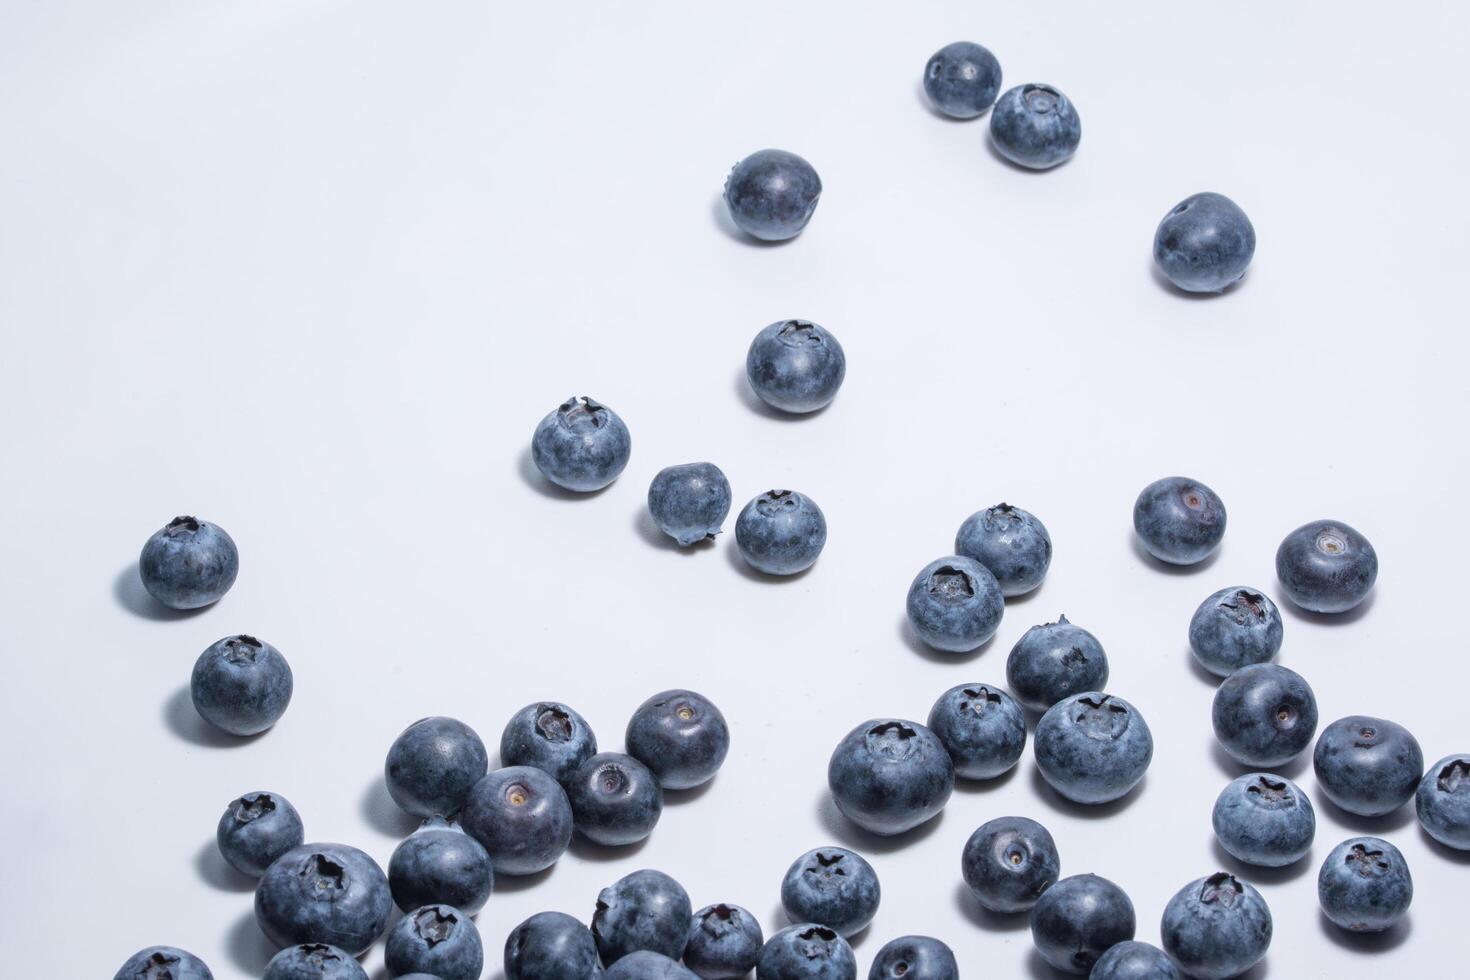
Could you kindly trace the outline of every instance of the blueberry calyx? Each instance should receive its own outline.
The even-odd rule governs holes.
[[[308,858],[300,873],[303,878],[315,878],[313,884],[317,892],[331,891],[345,891],[347,886],[347,872],[344,866],[333,861],[323,854],[315,853]]]
[[[562,742],[569,741],[573,734],[573,724],[568,713],[553,705],[543,705],[537,714],[535,720],[535,729],[539,736],[553,742]]]
[[[983,714],[988,704],[1001,702],[1000,694],[983,685],[974,689],[962,688],[962,695],[968,700],[962,700],[958,706],[960,711],[969,711],[973,709],[975,714]]]
[[[1077,702],[1077,712],[1074,718],[1076,725],[1089,737],[1100,740],[1109,740],[1119,738],[1127,728],[1129,723],[1129,713],[1126,707],[1113,701],[1110,695],[1103,694],[1096,697],[1086,696],[1079,698]]]
[[[436,907],[419,910],[414,917],[414,930],[425,942],[430,949],[451,938],[458,921],[458,916]]]
[[[226,660],[233,664],[255,664],[258,653],[265,646],[261,641],[250,635],[240,634],[226,641],[224,654]]]
[[[1389,863],[1384,858],[1384,852],[1380,849],[1369,850],[1365,845],[1358,843],[1353,845],[1345,857],[1345,863],[1354,867],[1359,875],[1366,878],[1376,876],[1390,867]]]
[[[775,516],[783,510],[794,510],[798,505],[791,491],[782,489],[773,489],[767,491],[757,499],[756,508],[763,516]]]
[[[276,810],[276,804],[273,798],[267,793],[261,793],[244,796],[234,802],[234,815],[237,822],[244,823],[252,821]]]
[[[1258,797],[1262,803],[1272,806],[1277,806],[1286,802],[1290,797],[1286,783],[1275,781],[1266,776],[1260,776],[1257,780],[1246,787],[1246,793]]]
[[[588,396],[573,396],[561,405],[558,410],[560,419],[567,427],[575,429],[590,426],[595,429],[603,428],[608,423],[608,413],[605,407]]]
[[[778,335],[782,342],[793,347],[817,347],[822,345],[824,341],[816,324],[810,321],[793,319],[785,321]]]
[[[1028,84],[1023,87],[1022,96],[1029,110],[1036,113],[1049,113],[1055,110],[1060,99],[1060,94],[1054,89],[1046,85],[1034,84]]]
[[[1462,759],[1456,759],[1442,769],[1437,779],[1437,785],[1440,791],[1451,793],[1458,792],[1463,788],[1470,787],[1470,761]]]
[[[197,518],[190,516],[177,516],[166,525],[165,530],[170,536],[176,536],[188,533],[194,533],[200,530],[201,525]]]
[[[1243,885],[1232,875],[1225,872],[1217,872],[1205,879],[1201,889],[1200,900],[1202,904],[1218,904],[1226,908],[1231,908],[1244,893]]]
[[[1219,603],[1219,608],[1232,611],[1234,621],[1239,625],[1244,626],[1247,622],[1248,614],[1253,616],[1258,620],[1265,620],[1265,609],[1262,595],[1242,589],[1236,591],[1233,595]]]
[[[930,576],[929,593],[946,601],[961,601],[975,597],[975,586],[969,575],[963,570],[950,565],[943,565]]]
[[[609,764],[602,767],[597,773],[596,788],[603,793],[610,794],[622,791],[628,784],[628,776],[621,767],[615,764]]]

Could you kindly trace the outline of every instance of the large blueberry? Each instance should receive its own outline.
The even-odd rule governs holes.
[[[758,920],[746,910],[736,905],[721,903],[694,912],[683,956],[684,965],[704,980],[732,980],[745,977],[755,966],[765,939]]]
[[[648,509],[657,526],[681,546],[689,546],[703,540],[712,539],[722,530],[721,526],[731,507],[732,495],[730,484],[722,471],[712,463],[699,462],[666,467],[655,476],[648,491]]]
[[[1271,913],[1264,899],[1254,887],[1223,871],[1189,883],[1171,899],[1164,910],[1161,923],[1162,946],[1175,963],[1187,976],[1204,980],[1223,980],[1243,973],[1264,957],[1271,941],[1273,929]]]
[[[1018,761],[1026,743],[1026,721],[1020,706],[1009,694],[995,686],[973,683],[952,687],[936,701],[927,719],[928,726],[944,746],[952,759],[957,777],[975,780],[993,779],[1010,770]]]
[[[336,946],[354,956],[360,955],[382,934],[393,906],[388,880],[373,858],[353,847],[332,843],[309,843],[288,851],[268,868],[255,891],[255,913],[258,924],[269,939],[281,946],[306,943],[324,943]]]
[[[391,975],[401,977],[406,974],[425,973],[443,980],[480,980],[484,962],[483,946],[477,927],[469,915],[448,905],[439,904],[422,907],[403,916],[389,933],[385,945],[384,958]]]
[[[1276,553],[1276,571],[1285,593],[1297,605],[1309,611],[1321,613],[1341,613],[1353,608],[1363,601],[1373,587],[1378,573],[1378,558],[1372,545],[1362,534],[1343,522],[1320,520],[1298,527],[1283,540]]]
[[[1172,564],[1189,565],[1202,561],[1218,548],[1226,529],[1227,517],[1223,501],[1212,489],[1197,481],[1183,477],[1167,477],[1148,484],[1136,500],[1133,515],[1135,531],[1148,552],[1161,561]]]
[[[459,818],[464,830],[485,848],[496,874],[513,876],[534,874],[553,865],[568,848],[573,832],[573,814],[567,794],[551,775],[541,769],[528,766],[512,766],[490,772],[476,783],[465,802]]]
[[[241,634],[218,640],[204,651],[196,661],[191,675],[190,692],[195,708],[203,719],[227,733],[239,736],[255,735],[272,727],[286,711],[293,693],[294,681],[289,664],[276,648],[252,636]]]
[[[1027,593],[1039,586],[1047,574],[1052,556],[1052,543],[1046,527],[1030,512],[1002,503],[972,515],[962,524],[956,536],[955,553],[975,560],[991,571],[1005,596],[1010,597]]]
[[[879,950],[870,968],[867,980],[959,980],[958,966],[952,950],[943,942],[933,937],[909,934],[890,941]]]
[[[526,706],[513,716],[503,731],[500,744],[501,764],[506,767],[531,766],[544,770],[560,782],[565,782],[585,760],[597,753],[597,740],[592,730],[580,714],[566,705],[558,702],[537,702]]]
[[[837,338],[820,325],[807,320],[791,319],[773,323],[762,329],[753,340],[748,351],[746,365],[747,378],[752,389],[763,402],[780,411],[797,414],[814,412],[828,405],[835,397],[845,377],[845,353]]]
[[[881,897],[880,883],[873,868],[861,855],[839,846],[810,850],[790,866],[781,884],[781,902],[788,918],[792,923],[811,922],[831,927],[845,937],[851,937],[867,926],[876,914]]]
[[[1218,590],[1201,603],[1191,619],[1188,634],[1191,650],[1197,661],[1212,673],[1224,677],[1244,666],[1271,661],[1281,648],[1283,637],[1283,625],[1280,613],[1275,604],[1262,592],[1242,587]]]
[[[1112,946],[1098,959],[1089,975],[1089,980],[1183,980],[1165,952],[1154,946],[1137,940],[1129,940]]]
[[[915,577],[907,593],[906,608],[909,621],[918,637],[928,645],[942,651],[960,653],[975,649],[991,638],[999,626],[1004,610],[1004,599],[998,584],[988,569],[972,559],[956,556],[948,556],[931,562]]]
[[[847,818],[872,833],[890,837],[911,830],[937,815],[948,801],[954,786],[954,766],[946,748],[924,725],[896,719],[873,719],[856,727],[838,744],[829,761],[828,782],[837,807]]]
[[[299,814],[289,801],[278,794],[263,792],[250,792],[231,802],[218,822],[216,840],[221,854],[229,864],[244,875],[259,878],[274,861],[286,852],[304,843],[304,827]]]
[[[1153,755],[1153,738],[1141,714],[1124,699],[1098,692],[1090,692],[1069,697],[1050,708],[1037,724],[1033,739],[1037,767],[1047,782],[1061,795],[1078,803],[1099,804],[1123,797],[1142,780]]]
[[[962,876],[979,903],[992,912],[1015,913],[1030,910],[1044,891],[1059,880],[1060,862],[1055,842],[1045,827],[1033,820],[1016,815],[991,819],[975,830],[964,847],[961,860]]]
[[[1217,740],[1229,755],[1242,765],[1269,768],[1283,765],[1298,755],[1310,744],[1318,722],[1318,712],[1314,693],[1303,677],[1291,670],[1276,664],[1265,663],[1246,666],[1233,673],[1222,682],[1213,699],[1212,722]]]
[[[504,955],[505,980],[592,980],[600,974],[599,954],[592,932],[576,918],[561,912],[547,911],[533,915],[512,930],[506,941]]]
[[[1315,836],[1315,811],[1309,799],[1290,779],[1267,773],[1252,773],[1236,778],[1221,791],[1214,805],[1211,821],[1217,838],[1226,851],[1242,862],[1264,867],[1282,867],[1298,861],[1309,852]]]
[[[819,201],[822,190],[821,180],[812,165],[796,154],[777,149],[763,149],[752,154],[735,165],[725,183],[724,200],[735,224],[750,236],[767,241],[783,241],[797,236],[809,221]]]
[[[687,892],[675,879],[657,870],[643,869],[626,875],[601,891],[596,903],[591,929],[604,963],[609,965],[637,950],[650,950],[677,960],[682,955],[689,933],[692,908]]]
[[[1001,155],[1015,164],[1032,169],[1047,169],[1066,161],[1075,153],[1081,138],[1080,118],[1074,106],[1064,94],[1049,85],[1031,83],[1015,87],[1004,93],[996,103],[991,115],[990,132],[992,143]]]
[[[1393,844],[1378,838],[1365,836],[1346,840],[1333,849],[1321,867],[1318,879],[1318,897],[1323,913],[1337,926],[1353,932],[1381,932],[1394,926],[1407,912],[1413,898],[1413,881],[1403,855]]]
[[[1416,790],[1416,809],[1419,820],[1425,831],[1436,840],[1449,847],[1462,850],[1470,850],[1470,754],[1456,754],[1441,759],[1425,773]]]
[[[1334,722],[1323,729],[1315,747],[1313,761],[1318,785],[1332,802],[1347,812],[1368,817],[1382,816],[1393,812],[1414,795],[1424,770],[1422,751],[1415,737],[1403,727],[1391,721],[1365,716],[1348,716]]]
[[[815,563],[826,542],[827,526],[824,514],[812,499],[794,491],[773,489],[759,495],[744,507],[736,521],[736,543],[745,561],[758,571],[772,575],[791,575],[803,571]]]
[[[469,915],[479,912],[493,889],[493,874],[490,856],[482,845],[458,826],[436,817],[428,820],[414,833],[398,845],[390,859],[388,870],[390,887],[395,903],[401,910],[410,911],[427,905],[442,904],[451,906]]]
[[[385,764],[386,785],[391,797],[405,811],[418,817],[451,816],[459,811],[471,789],[488,771],[488,753],[478,734],[463,722],[448,717],[428,717],[415,722],[402,732],[390,747]]]
[[[156,946],[144,949],[131,956],[115,974],[114,980],[213,980],[213,974],[203,961],[189,952],[171,946]]]
[[[1033,626],[1019,639],[1008,655],[1006,666],[1008,686],[1023,706],[1043,713],[1059,701],[1077,694],[1102,690],[1109,679],[1109,664],[1103,647],[1092,633],[1073,624],[1063,614],[1057,622]]]
[[[674,960],[662,954],[647,950],[638,950],[620,959],[603,973],[598,975],[601,980],[698,980],[695,974]]]
[[[650,769],[633,757],[619,753],[601,753],[591,757],[580,766],[567,785],[576,830],[595,843],[607,846],[619,846],[635,843],[648,837],[661,816],[663,801],[662,788]]]
[[[728,753],[730,739],[728,726],[723,715],[711,701],[696,692],[677,689],[654,695],[638,707],[628,724],[625,736],[626,751],[652,771],[664,789],[683,790],[703,784],[715,775]]]
[[[1002,80],[1001,66],[993,54],[983,46],[972,42],[958,41],[944,46],[929,59],[923,75],[923,89],[934,108],[946,115],[961,119],[973,118],[981,114],[995,102]]]
[[[289,947],[280,951],[270,960],[262,980],[368,980],[368,975],[356,959],[337,947],[320,943],[309,943]]]
[[[222,528],[188,515],[175,518],[149,538],[142,550],[139,561],[139,573],[144,586],[153,597],[166,606],[183,610],[199,608],[217,602],[231,588],[238,574],[239,558],[235,543]]]
[[[589,492],[601,489],[615,481],[627,464],[631,451],[631,434],[622,419],[609,408],[586,396],[574,396],[546,416],[537,426],[532,439],[532,457],[537,468],[552,482],[570,491]]]
[[[804,923],[790,926],[771,937],[763,948],[757,962],[757,980],[855,980],[857,967],[854,955],[846,940],[830,928],[816,924]]]
[[[1043,892],[1032,909],[1030,919],[1033,942],[1041,957],[1055,969],[1074,974],[1087,974],[1104,951],[1119,943],[1133,939],[1136,928],[1136,918],[1131,900],[1122,889],[1107,879],[1091,873],[1061,879]]]
[[[1158,225],[1153,246],[1154,258],[1160,270],[1176,287],[1189,292],[1220,292],[1241,279],[1252,259],[1256,241],[1253,226],[1242,209],[1226,196],[1205,191],[1190,196],[1171,209]]]

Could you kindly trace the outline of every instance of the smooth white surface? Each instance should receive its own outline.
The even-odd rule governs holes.
[[[55,976],[106,978],[137,947],[172,942],[204,955],[219,978],[257,977],[271,951],[253,924],[249,883],[224,871],[211,843],[218,814],[241,791],[270,788],[298,805],[311,838],[357,843],[383,862],[408,828],[381,791],[382,756],[401,727],[431,712],[464,718],[494,746],[510,713],[534,698],[567,700],[617,749],[628,713],[655,690],[689,685],[721,704],[735,732],[729,763],[707,791],[671,805],[647,846],[612,852],[579,846],[540,881],[504,881],[480,919],[494,978],[507,931],[542,908],[590,916],[598,888],[641,866],[674,873],[698,905],[733,900],[777,927],[779,876],[805,848],[838,841],[862,849],[882,876],[884,906],[856,948],[862,971],[888,938],[923,931],[952,944],[967,976],[1043,976],[1024,924],[980,915],[962,894],[957,858],[972,828],[1001,813],[1030,814],[1055,832],[1066,874],[1097,871],[1127,888],[1147,941],[1176,888],[1219,867],[1208,811],[1234,768],[1215,751],[1208,715],[1214,685],[1186,659],[1185,626],[1198,601],[1227,584],[1275,589],[1272,555],[1286,531],[1317,516],[1347,520],[1372,538],[1384,565],[1371,607],[1331,622],[1289,612],[1282,660],[1314,684],[1324,721],[1360,711],[1407,723],[1431,760],[1470,747],[1463,706],[1466,362],[1464,315],[1464,5],[1278,4],[551,4],[280,2],[12,2],[0,8],[0,414],[6,430],[0,594],[7,698],[0,724],[6,959]],[[1064,613],[1100,636],[1112,659],[1111,688],[1144,711],[1158,742],[1147,784],[1123,805],[1090,812],[1061,805],[1039,785],[1029,751],[1011,778],[958,791],[940,820],[897,842],[865,838],[826,810],[825,761],[842,733],[872,715],[918,718],[953,683],[1003,680],[1005,653],[1028,626]],[[1466,860],[1427,845],[1411,814],[1354,822],[1321,801],[1314,857],[1285,873],[1243,872],[1269,899],[1277,934],[1261,978],[1450,976],[1460,972]],[[900,628],[906,585],[973,510],[1005,499],[1040,514],[1057,544],[1050,580],[1010,609],[995,642],[971,659],[925,654]],[[726,469],[740,504],[771,485],[809,492],[827,512],[831,542],[814,571],[788,583],[759,580],[743,569],[728,534],[712,548],[680,554],[643,523],[644,492],[658,467],[707,457]],[[1010,84],[1046,80],[1073,97],[1085,125],[1078,157],[1040,176],[1006,166],[986,147],[987,122],[949,123],[922,105],[918,77],[931,51],[961,37],[992,47]],[[1207,188],[1231,195],[1254,219],[1260,247],[1246,284],[1225,298],[1193,300],[1164,289],[1150,271],[1153,226],[1178,199]],[[241,629],[276,643],[295,668],[296,700],[275,731],[243,744],[209,735],[192,714],[184,687],[200,649]],[[793,422],[760,411],[743,387],[743,352],[759,327],[788,315],[813,318],[838,334],[850,357],[847,385],[829,411]],[[1381,940],[1351,941],[1318,918],[1316,865],[1340,838],[1382,832],[1406,852],[1418,889],[1409,922]],[[633,463],[609,491],[575,501],[546,490],[525,455],[536,420],[573,392],[595,395],[624,416],[634,436]],[[176,619],[145,602],[134,576],[138,547],[176,512],[220,522],[243,552],[238,585],[218,607]],[[729,165],[764,145],[805,154],[827,186],[809,231],[785,247],[758,247],[731,235],[716,200]],[[1129,509],[1143,484],[1172,472],[1204,479],[1227,501],[1230,528],[1217,561],[1170,574],[1134,550]],[[1309,765],[1286,770],[1315,794]]]

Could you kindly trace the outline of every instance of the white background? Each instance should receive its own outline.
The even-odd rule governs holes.
[[[1175,889],[1223,865],[1260,886],[1275,914],[1276,942],[1253,978],[1453,976],[1462,968],[1466,859],[1427,844],[1408,808],[1382,821],[1352,821],[1316,796],[1309,764],[1286,768],[1320,801],[1314,856],[1284,873],[1243,871],[1215,850],[1208,812],[1234,768],[1215,750],[1208,717],[1214,685],[1187,660],[1185,626],[1197,602],[1224,585],[1274,588],[1273,549],[1287,530],[1318,516],[1346,520],[1372,538],[1383,561],[1379,589],[1361,612],[1327,621],[1288,610],[1283,661],[1314,684],[1323,718],[1372,713],[1408,724],[1431,759],[1470,747],[1464,712],[1465,365],[1464,5],[783,3],[424,4],[324,2],[9,2],[0,7],[0,416],[5,426],[0,604],[6,698],[0,726],[6,960],[52,976],[107,978],[136,947],[169,942],[197,951],[221,978],[258,976],[270,952],[253,923],[249,882],[226,871],[213,849],[214,824],[228,800],[252,788],[282,792],[302,811],[310,838],[356,843],[383,863],[410,826],[381,790],[382,756],[400,728],[432,712],[466,719],[493,745],[511,712],[535,698],[570,702],[615,750],[631,709],[656,690],[688,685],[722,705],[735,735],[729,762],[707,791],[670,804],[647,845],[611,852],[580,845],[534,883],[505,880],[480,918],[494,978],[507,931],[542,908],[590,916],[598,888],[641,866],[675,874],[698,905],[733,900],[777,928],[779,877],[802,850],[834,841],[861,849],[882,876],[884,905],[856,948],[862,971],[888,938],[925,931],[952,944],[967,976],[1045,976],[1022,920],[981,915],[961,891],[961,844],[984,819],[1020,812],[1051,827],[1067,873],[1099,872],[1129,891],[1146,941]],[[1029,751],[1011,778],[958,790],[941,819],[897,842],[863,837],[828,809],[825,761],[846,730],[877,714],[920,719],[951,684],[1003,680],[1005,653],[1027,627],[1064,613],[1102,639],[1113,663],[1110,687],[1146,714],[1158,746],[1146,784],[1123,804],[1083,812],[1040,786]],[[906,585],[972,511],[1005,499],[1041,515],[1057,545],[1050,580],[1011,608],[989,648],[958,660],[920,651],[901,628]],[[826,510],[831,541],[815,570],[793,581],[763,581],[742,568],[730,537],[686,555],[658,537],[641,516],[648,481],[662,465],[715,460],[742,501],[771,486],[803,490]],[[1049,174],[1019,172],[987,148],[987,121],[950,123],[923,105],[917,79],[930,52],[960,37],[989,45],[1011,84],[1044,80],[1076,101],[1085,133],[1075,160]],[[202,729],[184,690],[195,656],[213,640],[241,630],[276,643],[296,671],[295,703],[269,735],[239,743]],[[1224,191],[1253,217],[1260,246],[1244,286],[1219,299],[1190,299],[1162,287],[1150,269],[1154,224],[1183,196]],[[1315,902],[1315,868],[1337,840],[1362,831],[1384,834],[1406,852],[1418,889],[1410,919],[1389,936],[1357,942],[1323,923]],[[755,406],[741,378],[747,342],[768,321],[807,316],[835,331],[850,358],[846,386],[828,412],[793,422]],[[633,462],[611,490],[577,500],[549,490],[529,466],[526,447],[538,418],[574,392],[594,395],[622,414],[633,434]],[[140,544],[178,512],[220,522],[242,549],[239,583],[217,608],[177,617],[146,602],[134,575]],[[780,248],[740,240],[716,204],[729,165],[766,145],[802,153],[827,187],[808,232]],[[1173,472],[1204,479],[1227,501],[1230,528],[1216,561],[1175,573],[1139,556],[1129,510],[1143,484]]]

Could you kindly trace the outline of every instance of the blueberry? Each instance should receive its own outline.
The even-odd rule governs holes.
[[[1021,708],[1009,694],[997,687],[981,684],[963,684],[950,689],[937,700],[928,717],[928,726],[948,751],[957,777],[974,780],[993,779],[1010,770],[1018,762],[1026,741],[1026,722]]]
[[[696,975],[672,959],[656,952],[642,950],[636,951],[621,959],[604,973],[598,975],[603,980],[697,980]]]
[[[648,509],[657,526],[681,546],[690,546],[700,541],[712,539],[719,534],[732,502],[731,487],[723,472],[712,463],[700,462],[665,467],[652,480],[648,494]]]
[[[879,951],[870,968],[867,980],[959,980],[958,966],[952,950],[940,940],[927,936],[911,935],[897,938],[884,945]]]
[[[1271,941],[1273,929],[1271,913],[1264,899],[1254,887],[1222,871],[1189,883],[1169,901],[1161,918],[1162,947],[1184,974],[1202,980],[1223,980],[1243,973],[1264,957]]]
[[[1097,961],[1089,975],[1089,980],[1183,980],[1164,952],[1156,947],[1140,941],[1130,940],[1115,945],[1106,951]]]
[[[415,722],[399,735],[388,752],[385,765],[386,785],[392,798],[405,811],[418,817],[451,816],[459,811],[471,789],[488,771],[488,753],[478,734],[463,722],[448,717],[428,717]]]
[[[980,115],[993,104],[1000,89],[1002,72],[998,61],[990,51],[976,43],[960,41],[946,45],[930,58],[924,71],[923,84],[926,95],[933,107],[945,115],[960,119],[969,119]]]
[[[1196,610],[1189,625],[1189,643],[1195,659],[1210,672],[1224,678],[1241,667],[1271,661],[1280,650],[1283,637],[1283,625],[1280,613],[1275,604],[1261,592],[1243,587],[1221,589],[1208,597]]]
[[[1034,711],[1044,712],[1059,701],[1077,694],[1104,689],[1109,677],[1109,664],[1103,647],[1091,632],[1069,622],[1064,614],[1057,622],[1031,627],[1013,647],[1007,659],[1007,684],[1021,704]]]
[[[1059,794],[1078,803],[1099,804],[1123,797],[1141,781],[1153,757],[1153,738],[1141,714],[1124,699],[1098,692],[1090,692],[1069,697],[1050,708],[1037,724],[1034,737],[1035,760],[1043,777]]]
[[[437,904],[423,907],[404,915],[388,934],[383,958],[391,975],[397,977],[412,973],[427,973],[442,980],[479,980],[484,964],[483,946],[477,927],[468,915],[448,905]]]
[[[1217,193],[1207,192],[1192,195],[1171,209],[1160,222],[1154,239],[1153,254],[1159,269],[1176,287],[1189,292],[1220,292],[1237,282],[1244,276],[1255,250],[1255,231],[1244,211],[1229,198]]]
[[[114,980],[213,980],[213,975],[204,962],[189,952],[171,946],[157,946],[141,950],[128,959],[115,975]]]
[[[1342,613],[1359,605],[1373,588],[1378,572],[1378,560],[1372,544],[1356,530],[1342,522],[1323,520],[1309,523],[1291,532],[1279,546],[1276,556],[1276,572],[1286,594],[1296,605],[1309,611],[1321,613]]]
[[[581,715],[567,705],[557,702],[538,702],[526,706],[513,716],[503,731],[500,744],[501,764],[506,767],[519,766],[532,766],[543,770],[563,784],[570,779],[580,765],[597,752],[597,738]]]
[[[969,838],[963,850],[961,865],[964,880],[979,903],[991,911],[1008,914],[1030,910],[1044,891],[1057,882],[1061,865],[1055,842],[1045,827],[1033,820],[1017,816],[994,818],[980,826]]]
[[[826,542],[827,528],[825,516],[814,500],[794,491],[772,489],[756,497],[743,508],[736,521],[736,540],[743,559],[756,570],[771,575],[791,575],[803,571],[815,563]]]
[[[368,975],[356,959],[337,947],[319,943],[311,943],[286,948],[277,953],[269,962],[262,980],[368,980]]]
[[[512,766],[490,772],[474,785],[459,816],[464,830],[485,848],[495,874],[516,876],[533,874],[552,866],[569,847],[573,830],[573,813],[568,797],[562,786],[545,771],[530,766]]]
[[[1218,495],[1202,483],[1183,477],[1169,477],[1152,482],[1140,494],[1135,504],[1133,517],[1135,530],[1147,551],[1159,560],[1170,564],[1189,565],[1202,561],[1218,548],[1226,528],[1226,509]]]
[[[235,543],[222,528],[188,515],[175,518],[149,538],[142,550],[139,561],[139,573],[146,590],[158,601],[171,608],[183,610],[200,608],[218,601],[230,590],[238,574],[239,558]]]
[[[326,943],[340,948],[352,956],[359,956],[382,934],[393,906],[387,878],[373,859],[354,847],[331,843],[309,843],[293,849],[276,860],[260,880],[255,893],[255,914],[259,925],[268,938],[280,946],[307,943]]]
[[[856,727],[838,744],[829,761],[828,782],[838,809],[849,819],[871,833],[889,837],[911,830],[939,814],[950,797],[954,783],[954,768],[948,752],[936,736],[921,724],[895,719],[873,719]]]
[[[563,403],[538,424],[532,440],[532,455],[535,465],[550,481],[567,490],[585,492],[600,490],[615,481],[627,464],[631,451],[631,434],[622,419],[609,408],[586,396],[574,396]]]
[[[265,792],[250,792],[231,802],[218,822],[216,838],[220,853],[230,865],[242,874],[255,878],[262,876],[270,865],[285,852],[304,843],[304,826],[296,809],[282,796]]]
[[[1294,671],[1276,664],[1254,664],[1240,669],[1225,679],[1213,696],[1212,723],[1217,740],[1229,755],[1242,765],[1267,768],[1284,765],[1302,752],[1311,742],[1318,723],[1318,711],[1313,691],[1304,679]]]
[[[607,846],[619,846],[635,843],[648,837],[661,816],[663,801],[662,790],[656,777],[645,765],[633,757],[618,753],[601,753],[586,760],[574,775],[567,787],[576,830],[595,843]]]
[[[1004,601],[999,585],[989,570],[974,560],[958,556],[948,556],[932,562],[918,573],[908,591],[906,605],[908,619],[918,637],[929,646],[946,652],[961,653],[976,649],[991,638],[999,626],[1004,610]]]
[[[1050,168],[1066,161],[1075,153],[1081,137],[1080,118],[1070,100],[1055,88],[1042,84],[1027,84],[1009,89],[998,100],[991,115],[990,132],[992,143],[1000,154],[1017,165],[1037,170]]]
[[[780,411],[796,414],[810,413],[823,408],[834,399],[845,377],[845,354],[837,338],[818,324],[807,320],[793,319],[772,323],[760,331],[751,343],[746,360],[747,378],[752,389],[763,402]]]
[[[692,912],[690,900],[684,888],[670,876],[659,871],[644,869],[627,874],[599,893],[592,922],[591,930],[604,963],[610,965],[636,950],[648,950],[676,959],[682,955],[688,937]]]
[[[683,954],[683,963],[703,980],[732,980],[745,977],[755,966],[764,942],[763,932],[756,918],[741,907],[729,904],[718,904],[701,909],[693,915],[687,942]]]
[[[692,691],[676,689],[660,693],[648,699],[636,710],[627,727],[625,738],[628,753],[650,769],[664,789],[681,790],[699,786],[713,777],[723,763],[729,748],[729,730],[724,717],[717,707],[705,697]]]
[[[288,663],[276,648],[251,636],[241,634],[216,641],[200,655],[192,671],[190,689],[195,708],[206,721],[227,733],[239,736],[255,735],[272,727],[287,710],[293,691],[293,676]]]
[[[594,937],[588,928],[572,916],[560,912],[548,911],[533,915],[515,928],[506,939],[504,958],[505,980],[589,980],[600,975],[599,955]]]
[[[1356,815],[1374,817],[1393,813],[1415,793],[1425,766],[1420,745],[1411,733],[1395,722],[1364,716],[1348,716],[1332,723],[1323,730],[1315,747],[1313,761],[1318,784],[1326,796],[1341,809]]]
[[[817,924],[803,923],[783,929],[768,940],[762,950],[757,963],[757,980],[855,980],[857,967],[853,952],[845,939],[831,929]]]
[[[1052,557],[1052,543],[1046,527],[1033,515],[1022,509],[1002,503],[972,515],[962,524],[956,536],[955,553],[975,560],[991,571],[1006,598],[1021,595],[1036,589],[1046,576]]]
[[[1266,773],[1252,773],[1236,778],[1221,791],[1214,805],[1212,819],[1214,831],[1223,848],[1235,858],[1248,864],[1267,867],[1283,867],[1299,860],[1309,853],[1315,834],[1315,811],[1309,799],[1290,779]]]
[[[483,846],[457,826],[437,817],[429,819],[413,834],[398,845],[389,862],[388,877],[395,904],[404,911],[437,904],[449,905],[471,916],[482,909],[493,889],[493,874],[490,856]]]
[[[1364,836],[1346,840],[1333,849],[1323,864],[1318,877],[1318,897],[1323,912],[1336,926],[1355,932],[1382,932],[1396,925],[1408,910],[1413,896],[1413,883],[1405,858],[1394,845],[1382,839]]]
[[[1055,969],[1074,974],[1086,974],[1105,951],[1118,943],[1131,940],[1135,934],[1136,920],[1133,905],[1124,891],[1108,879],[1092,874],[1082,874],[1062,879],[1045,890],[1032,908],[1030,919],[1033,942],[1041,957]]]
[[[867,926],[876,914],[881,896],[879,880],[872,866],[857,853],[839,847],[828,847],[811,850],[790,865],[782,882],[781,901],[788,919],[794,923],[809,922],[827,926],[845,937],[851,937]]]
[[[784,241],[799,235],[809,221],[818,203],[822,190],[821,180],[813,167],[802,157],[782,150],[766,149],[755,152],[735,165],[725,183],[724,200],[736,225],[750,236],[767,241]]]
[[[1419,783],[1416,794],[1416,810],[1420,823],[1429,835],[1446,846],[1462,850],[1470,850],[1470,754],[1457,754],[1442,759],[1429,769]]]

